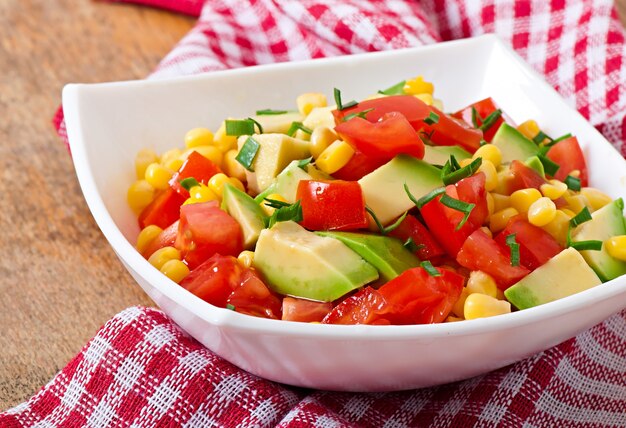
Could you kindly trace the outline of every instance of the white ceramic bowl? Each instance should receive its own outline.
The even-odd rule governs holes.
[[[145,291],[175,322],[214,352],[243,369],[273,381],[313,388],[356,391],[398,390],[430,386],[467,378],[505,366],[555,345],[596,324],[626,306],[626,277],[622,277],[584,292],[539,307],[492,318],[434,325],[398,326],[365,326],[317,325],[259,319],[212,306],[178,286],[153,268],[132,246],[138,231],[136,218],[126,204],[126,190],[134,178],[133,158],[139,148],[150,147],[159,152],[182,144],[184,133],[193,127],[206,126],[215,129],[226,116],[247,116],[256,109],[293,107],[297,95],[306,91],[321,91],[330,96],[333,86],[341,89],[345,99],[358,99],[419,73],[435,83],[436,93],[449,112],[490,95],[515,122],[536,118],[550,135],[575,134],[581,143],[589,166],[591,183],[614,197],[626,197],[626,163],[608,142],[531,69],[493,35],[476,38],[411,49],[255,67],[166,80],[121,82],[89,85],[70,84],[63,91],[63,103],[71,148],[78,179],[94,218],[124,265]]]

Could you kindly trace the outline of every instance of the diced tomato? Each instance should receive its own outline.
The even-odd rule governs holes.
[[[360,185],[354,181],[333,180],[329,181],[301,180],[298,185],[296,199],[301,201],[303,219],[301,223],[303,227],[312,230],[353,230],[367,227],[368,221],[365,209],[365,204]]]
[[[321,322],[326,315],[333,309],[331,302],[319,302],[290,297],[284,297],[282,303],[282,320],[302,322]]]
[[[411,215],[407,215],[397,228],[392,231],[389,235],[399,239],[405,243],[410,237],[417,247],[415,253],[420,260],[426,260],[435,261],[445,254],[443,249],[423,224],[415,217]]]
[[[504,290],[520,280],[530,272],[525,266],[511,266],[510,262],[510,258],[498,244],[482,230],[478,229],[469,236],[458,253],[457,260],[461,265],[473,270],[480,270],[492,276],[500,289]]]
[[[239,286],[233,290],[227,300],[227,304],[234,306],[234,310],[237,312],[259,317],[274,319],[281,319],[281,297],[277,294],[269,289],[259,277],[253,269],[245,269],[242,273]]]
[[[147,259],[156,251],[161,248],[168,246],[174,246],[175,244],[177,233],[178,231],[179,221],[176,221],[168,227],[160,232],[157,236],[147,247],[142,254],[143,257]]]
[[[546,155],[550,159],[560,166],[554,178],[563,181],[572,171],[576,170],[580,171],[579,178],[583,187],[588,186],[588,176],[586,162],[579,144],[576,137],[571,137],[558,142],[550,148]]]
[[[401,113],[391,112],[384,115],[376,122],[371,122],[360,117],[355,117],[337,125],[335,130],[343,140],[366,155],[372,157],[377,157],[389,160],[399,154],[407,154],[420,159],[424,157],[424,144],[409,122]]]
[[[474,108],[477,114],[476,117],[476,125],[480,127],[483,123],[482,119],[486,119],[487,117],[498,109],[495,103],[491,97],[489,97],[472,104],[454,113],[453,116],[464,121],[470,126],[474,126],[472,118],[473,114],[471,109]],[[483,139],[490,142],[501,125],[504,121],[502,117],[500,117],[485,131],[483,131]]]
[[[168,188],[158,193],[155,198],[140,214],[138,218],[140,228],[142,229],[149,225],[156,225],[163,229],[167,228],[179,218],[180,207],[186,199],[172,189]]]
[[[178,172],[176,172],[170,181],[170,186],[178,193],[186,199],[189,197],[189,192],[181,186],[180,181],[192,177],[196,179],[200,183],[206,184],[213,175],[221,172],[220,168],[209,159],[194,150],[187,158],[181,167]]]
[[[542,265],[563,250],[561,246],[550,234],[539,227],[532,225],[527,221],[520,217],[515,217],[509,221],[507,225],[494,239],[501,247],[507,257],[510,257],[510,249],[506,242],[506,238],[511,234],[515,234],[516,241],[519,245],[520,259],[520,264],[532,271]]]
[[[509,166],[510,173],[507,178],[502,180],[505,185],[502,191],[506,194],[510,194],[517,190],[528,188],[540,189],[541,185],[546,183],[546,181],[538,172],[524,164],[524,163],[518,160],[513,160]]]
[[[216,254],[191,271],[189,275],[182,280],[180,284],[181,286],[200,298],[218,307],[226,307],[227,300],[232,293],[241,283],[241,278],[243,269],[235,257]]]
[[[355,152],[346,165],[339,170],[332,174],[334,178],[349,181],[356,181],[373,171],[387,162],[386,159],[367,156],[357,149],[355,149]]]
[[[219,208],[216,200],[211,202],[182,205],[180,212],[180,221],[175,246],[180,250],[183,257],[191,269],[193,269],[217,253],[224,255],[238,255],[243,249],[243,235],[239,223],[227,213]]]
[[[370,287],[366,287],[355,294],[345,299],[340,303],[322,320],[322,324],[374,324],[387,325],[391,323],[385,317],[390,310],[390,308],[384,297],[376,290]]]
[[[489,214],[487,200],[487,193],[485,189],[486,177],[484,173],[479,172],[471,176],[463,179],[462,179],[455,184],[459,199],[465,202],[475,204],[467,221],[471,223],[476,227],[481,227],[485,222]]]

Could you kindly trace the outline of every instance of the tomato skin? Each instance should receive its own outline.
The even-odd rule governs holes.
[[[453,116],[464,121],[470,126],[474,126],[472,119],[472,108],[474,108],[479,117],[486,118],[498,109],[495,103],[491,97],[489,97],[472,104],[454,113]],[[483,139],[486,141],[491,142],[493,137],[501,125],[504,121],[502,117],[499,117],[487,131],[483,131]],[[482,125],[482,120],[477,116],[476,121],[478,126]]]
[[[189,197],[189,193],[179,182],[185,179],[192,177],[196,179],[200,183],[207,184],[210,178],[214,175],[221,172],[221,169],[210,160],[199,153],[194,150],[187,158],[177,173],[175,173],[169,183],[174,190],[186,199]]]
[[[138,218],[139,226],[142,229],[149,225],[155,225],[165,229],[177,220],[178,220],[180,208],[186,198],[182,196],[170,188],[158,192],[155,198],[140,214]]]
[[[558,142],[549,149],[546,156],[560,166],[554,177],[559,180],[564,181],[568,174],[575,170],[580,170],[580,178],[582,188],[588,186],[588,175],[586,163],[584,156],[576,137],[570,137]]]
[[[239,281],[239,286],[235,288],[227,299],[226,304],[234,306],[234,311],[254,316],[272,319],[281,319],[281,310],[282,306],[281,297],[269,289],[253,269],[244,269],[241,274]]]
[[[382,158],[372,157],[366,155],[357,149],[355,149],[355,152],[346,165],[339,170],[332,174],[334,178],[347,181],[356,181],[373,171],[387,162],[387,160]]]
[[[494,239],[501,247],[504,251],[505,255],[510,258],[510,249],[506,242],[506,237],[511,234],[515,234],[517,243],[519,244],[520,260],[520,264],[531,271],[539,267],[563,250],[563,247],[548,233],[539,227],[533,225],[521,217],[515,217],[509,221],[507,225]]]
[[[288,321],[305,322],[321,322],[324,318],[333,308],[331,302],[319,302],[291,297],[284,297],[282,303],[282,320]]]
[[[370,287],[366,287],[355,294],[345,299],[335,307],[324,318],[321,322],[323,324],[346,324],[350,325],[359,324],[367,324],[388,325],[391,323],[384,317],[390,310],[389,306],[384,297],[376,290]]]
[[[459,199],[465,202],[475,204],[475,206],[472,210],[468,219],[468,222],[472,223],[476,228],[481,227],[485,222],[489,214],[487,199],[487,193],[485,189],[486,177],[483,172],[479,172],[471,176],[463,179],[462,179],[455,184]]]
[[[301,180],[298,185],[296,199],[301,201],[303,218],[301,225],[310,230],[353,230],[367,227],[368,220],[365,208],[365,204],[360,185],[354,181],[330,180]]]
[[[216,254],[190,272],[190,274],[181,281],[180,285],[198,297],[218,307],[226,307],[227,300],[232,293],[241,283],[241,277],[243,269],[235,257]]]
[[[161,248],[168,246],[175,246],[175,243],[178,231],[179,221],[177,220],[168,227],[160,232],[157,236],[147,247],[142,254],[143,257],[147,259],[156,251]]]
[[[510,170],[514,175],[514,183],[513,191],[528,188],[534,188],[539,190],[541,186],[547,182],[538,172],[524,164],[524,163],[518,160],[513,160],[510,165]]]
[[[410,237],[418,248],[415,253],[420,260],[426,260],[433,261],[437,260],[443,256],[445,252],[439,243],[435,239],[424,225],[415,217],[411,215],[407,215],[397,228],[392,231],[389,235],[397,238],[405,243]]]
[[[459,264],[472,270],[480,270],[492,276],[500,289],[504,290],[526,276],[530,272],[525,266],[511,266],[510,259],[499,245],[483,231],[478,229],[469,236],[463,245],[456,258]]]
[[[216,201],[183,205],[180,210],[180,221],[175,246],[181,251],[181,255],[192,270],[215,254],[230,255],[237,256],[243,249],[243,235],[239,223],[227,213],[219,208]]]

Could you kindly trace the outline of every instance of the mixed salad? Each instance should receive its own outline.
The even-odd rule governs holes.
[[[433,97],[433,85],[420,77],[401,82],[359,102],[348,100],[335,88],[333,106],[322,93],[305,93],[296,98],[297,110],[260,110],[248,118],[226,119],[215,133],[203,127],[190,130],[185,136],[185,148],[175,148],[159,155],[147,148],[138,153],[135,162],[137,181],[129,187],[128,202],[138,215],[140,230],[136,248],[152,265],[181,286],[215,306],[259,317],[330,324],[422,324],[488,317],[543,304],[595,286],[626,273],[626,233],[622,202],[588,186],[588,172],[583,154],[575,135],[548,136],[533,119],[516,126],[488,97],[453,113],[444,113],[441,102]]]

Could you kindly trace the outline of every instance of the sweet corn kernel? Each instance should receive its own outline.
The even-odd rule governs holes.
[[[310,147],[311,155],[316,159],[320,156],[323,151],[335,141],[338,139],[337,134],[330,128],[326,126],[319,126],[314,128],[310,138]]]
[[[540,191],[534,188],[527,188],[518,190],[512,193],[510,197],[510,203],[512,207],[516,209],[520,213],[527,213],[531,205],[543,196]]]
[[[562,208],[564,209],[559,210],[569,217],[570,219],[574,217],[576,214],[572,211],[566,208]]]
[[[233,149],[226,152],[223,159],[222,163],[223,169],[226,174],[232,178],[236,178],[241,181],[246,181],[245,168],[235,159],[238,153],[238,149]]]
[[[429,93],[422,93],[418,94],[415,94],[414,96],[423,102],[428,105],[432,105],[434,104],[434,100],[432,95]]]
[[[316,166],[321,170],[329,174],[333,174],[347,164],[356,151],[347,143],[343,141],[336,140],[320,154],[316,161]]]
[[[446,322],[455,322],[462,321],[465,319],[463,318],[457,317],[450,315],[443,321]]]
[[[206,158],[210,160],[217,166],[221,168],[223,159],[223,153],[218,147],[210,145],[201,145],[203,146],[198,146],[185,150],[180,158],[185,159],[194,151],[198,153]]]
[[[464,309],[464,314],[466,320],[488,317],[505,314],[511,312],[511,306],[509,302],[500,300],[497,299],[488,295],[477,293],[473,293],[468,296],[465,302]]]
[[[160,249],[156,251],[149,257],[148,262],[158,269],[160,270],[167,261],[172,260],[180,260],[181,258],[180,252],[176,248],[169,246]]]
[[[150,149],[144,148],[139,151],[135,157],[135,165],[136,175],[137,179],[143,179],[145,176],[145,172],[147,168],[150,164],[159,162],[159,157],[154,151]]]
[[[223,173],[218,173],[209,179],[208,186],[211,191],[220,198],[222,197],[223,189],[225,183],[230,182],[230,178]]]
[[[532,140],[537,136],[540,131],[540,129],[536,121],[532,120],[528,120],[517,126],[517,130],[521,133],[527,138]]]
[[[182,166],[184,162],[184,160],[179,158],[174,158],[163,164],[164,167],[172,171],[178,171]]]
[[[577,194],[572,196],[565,196],[565,200],[567,203],[567,208],[576,214],[583,210],[586,207],[590,208],[590,211],[593,212],[593,207],[584,194]]]
[[[243,192],[245,192],[245,187],[241,180],[240,180],[237,178],[233,177],[229,177],[229,178],[228,182],[233,186],[239,190]]]
[[[496,169],[501,164],[502,160],[502,155],[501,151],[498,146],[491,144],[485,144],[478,149],[473,155],[472,159],[476,159],[480,157],[485,161],[487,160],[491,162]]]
[[[161,165],[165,166],[167,164],[173,160],[173,159],[177,159],[181,157],[182,153],[182,151],[176,148],[167,151],[162,154],[159,161]]]
[[[540,186],[541,192],[544,196],[552,200],[555,200],[563,196],[567,192],[568,188],[566,184],[558,180],[554,179]]]
[[[200,185],[191,187],[189,190],[189,198],[193,201],[189,203],[195,203],[208,202],[214,200],[218,200],[219,198],[207,185]]]
[[[158,163],[150,164],[146,170],[145,179],[150,185],[156,189],[167,189],[169,186],[169,182],[174,172]]]
[[[604,246],[610,256],[617,259],[622,261],[626,261],[626,235],[621,235],[617,236],[614,236],[609,239],[605,241]]]
[[[205,128],[194,128],[187,132],[184,139],[186,148],[191,148],[199,146],[209,145],[213,144],[214,138],[213,133],[209,129]]]
[[[571,173],[567,174],[569,175],[576,178],[579,178],[581,173],[580,170],[576,169],[569,172]]]
[[[189,268],[185,263],[180,260],[174,259],[166,261],[160,269],[162,273],[176,283],[180,283],[190,272]]]
[[[471,271],[466,287],[469,294],[476,293],[484,294],[492,297],[496,298],[498,289],[495,280],[488,274],[482,271]]]
[[[421,75],[411,79],[407,80],[403,88],[404,92],[407,94],[413,95],[426,93],[432,95],[434,91],[434,87],[432,83],[425,81]]]
[[[569,228],[570,217],[561,210],[557,210],[555,217],[551,222],[542,227],[542,229],[549,233],[560,245],[565,246],[567,239],[567,232]]]
[[[492,233],[496,233],[504,229],[511,218],[519,214],[517,210],[511,207],[510,207],[494,213],[489,220],[489,227]]]
[[[530,205],[528,212],[528,221],[532,224],[536,226],[544,226],[553,221],[556,216],[556,207],[553,201],[546,197],[542,197]]]
[[[130,186],[127,192],[127,201],[131,209],[137,214],[150,204],[154,198],[155,190],[146,180],[138,180]]]
[[[321,93],[304,93],[297,97],[296,102],[299,112],[304,115],[308,115],[314,107],[327,107],[327,100],[325,95]]]
[[[154,240],[162,231],[162,229],[155,225],[149,225],[142,229],[137,238],[136,243],[136,248],[138,252],[143,253]]]
[[[611,197],[597,189],[589,187],[581,188],[581,193],[587,200],[590,206],[594,209],[592,210],[597,210],[603,207],[612,201]]]
[[[252,265],[254,258],[254,252],[252,251],[245,250],[240,253],[237,258],[239,263],[244,267],[249,269]]]
[[[464,309],[465,301],[469,294],[465,286],[462,290],[458,300],[455,303],[452,308],[451,313],[455,316],[461,318],[465,317],[464,316]]]
[[[498,174],[496,168],[492,162],[488,160],[483,159],[482,163],[478,171],[484,173],[486,178],[485,183],[485,190],[490,191],[495,190],[498,184]]]
[[[287,202],[285,198],[281,195],[276,193],[274,193],[267,196],[266,199],[276,200],[282,202]],[[274,213],[275,209],[274,207],[269,206],[262,202],[261,206],[265,213],[269,216],[270,216]]]
[[[495,211],[495,203],[493,195],[487,191],[486,196],[488,212],[489,216],[491,216]]]
[[[511,206],[510,197],[510,196],[497,193],[493,192],[495,193],[490,193],[493,199],[494,203],[494,212],[500,211]]]
[[[467,166],[467,165],[471,164],[472,160],[471,158],[465,158],[467,159],[462,159],[459,161],[458,161],[460,166],[463,167]]]
[[[224,153],[228,151],[237,147],[237,136],[232,136],[226,135],[225,122],[223,122],[215,133],[213,139],[213,143],[218,149]]]

